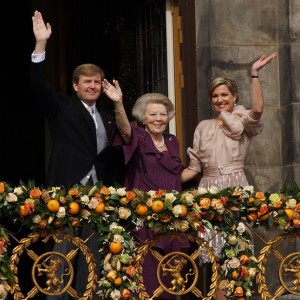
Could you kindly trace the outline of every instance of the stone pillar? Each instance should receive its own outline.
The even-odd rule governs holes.
[[[257,189],[264,191],[268,190],[277,191],[286,183],[295,181],[300,186],[300,136],[299,132],[300,106],[300,66],[300,0],[263,0],[195,0],[196,36],[198,117],[199,121],[212,116],[212,112],[207,90],[210,81],[213,77],[226,75],[237,81],[239,87],[240,103],[249,109],[251,104],[250,92],[251,76],[251,64],[262,54],[268,55],[274,51],[278,51],[277,59],[260,71],[260,76],[265,98],[265,107],[263,116],[265,120],[265,130],[258,136],[253,138],[245,163],[246,174],[250,183]]]

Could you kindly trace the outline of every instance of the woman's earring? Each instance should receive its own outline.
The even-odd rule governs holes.
[[[236,106],[236,99],[234,97],[234,106]]]

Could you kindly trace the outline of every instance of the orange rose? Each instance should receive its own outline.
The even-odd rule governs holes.
[[[269,210],[268,206],[266,205],[268,204],[262,204],[259,209],[259,212],[263,213],[267,213]]]
[[[106,200],[108,200],[110,198],[110,194],[111,194],[109,189],[105,186],[103,186],[100,190],[100,194],[104,195]]]
[[[238,279],[239,275],[239,272],[235,270],[233,270],[231,274],[232,279],[234,279],[234,280]]]
[[[210,207],[211,203],[211,199],[209,198],[201,198],[199,202],[200,207],[204,209],[208,209]]]
[[[155,197],[159,197],[165,195],[166,194],[166,190],[158,189],[160,190],[155,191]]]
[[[3,182],[0,182],[0,194],[4,192],[5,188],[5,186]]]
[[[294,211],[299,213],[300,211],[300,203],[297,203],[294,209]]]
[[[264,192],[256,192],[255,197],[260,200],[263,201],[266,199]]]
[[[36,188],[35,188],[31,190],[30,193],[30,198],[35,199],[39,199],[42,193],[40,189]]]
[[[136,273],[136,268],[133,266],[131,265],[125,268],[125,271],[128,276],[132,278]]]
[[[68,191],[68,195],[73,196],[78,196],[79,192],[77,188],[72,188]]]
[[[131,292],[127,289],[126,288],[122,291],[121,295],[122,299],[127,300],[125,299],[130,299],[131,295]]]
[[[167,223],[171,221],[170,216],[166,216],[168,215],[164,216],[163,216],[159,218],[160,221],[164,223]]]
[[[243,264],[247,264],[248,263],[250,259],[248,255],[242,255],[240,258],[240,262]]]
[[[256,221],[258,217],[257,214],[258,213],[252,212],[247,215],[247,219],[250,221]]]
[[[253,197],[249,197],[247,201],[247,203],[253,203],[255,200],[255,198]]]
[[[243,290],[243,288],[241,287],[236,287],[234,294],[234,295],[238,297],[242,297],[244,293]]]
[[[136,196],[136,193],[133,191],[127,191],[126,193],[126,197],[128,200],[130,202],[134,200]]]
[[[294,228],[300,228],[300,217],[297,217],[293,219],[293,224]]]

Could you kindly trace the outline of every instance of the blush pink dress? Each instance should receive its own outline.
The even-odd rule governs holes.
[[[220,189],[239,186],[247,186],[248,182],[244,173],[244,162],[251,139],[263,131],[263,120],[254,120],[249,116],[250,110],[246,110],[242,105],[236,105],[232,113],[225,111],[221,112],[219,116],[224,125],[219,126],[215,119],[205,120],[201,121],[196,128],[194,133],[193,148],[188,148],[187,152],[190,158],[190,162],[188,168],[203,174],[198,186],[207,188],[214,186]]]
[[[246,110],[242,105],[236,105],[232,113],[224,111],[219,114],[219,118],[224,123],[219,127],[215,119],[205,120],[201,121],[196,128],[194,133],[193,148],[188,148],[187,152],[190,158],[189,168],[203,174],[199,183],[199,187],[209,188],[213,186],[221,190],[230,187],[244,187],[249,185],[244,172],[244,162],[251,139],[263,131],[263,119],[255,120],[249,116],[250,110]],[[198,235],[208,242],[208,245],[214,249],[215,253],[219,256],[224,245],[224,239],[222,234],[216,234],[215,230],[208,230]],[[205,263],[209,262],[208,254],[203,251],[200,259],[200,263]]]

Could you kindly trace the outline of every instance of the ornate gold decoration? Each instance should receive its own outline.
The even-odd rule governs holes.
[[[58,295],[62,294],[67,291],[71,284],[73,279],[74,275],[73,267],[71,261],[64,255],[58,252],[51,251],[43,254],[40,256],[38,258],[35,262],[32,269],[32,276],[34,283],[38,290],[45,294],[50,295]],[[43,289],[36,280],[36,272],[37,276],[41,276],[45,274],[47,279],[45,283],[45,287]],[[59,272],[66,263],[68,267],[64,269],[64,273]],[[67,283],[63,282],[65,277],[70,277]],[[64,288],[61,288],[63,284],[64,284]]]
[[[256,279],[258,286],[258,291],[261,295],[261,299],[265,300],[268,299],[276,299],[287,291],[292,294],[300,295],[300,252],[296,252],[292,253],[285,257],[276,249],[278,245],[288,239],[292,239],[295,240],[299,236],[293,233],[288,235],[281,235],[267,242],[265,247],[260,251],[260,255],[258,258],[258,265],[260,270],[257,275]],[[273,296],[269,291],[266,283],[265,272],[265,265],[267,261],[267,258],[271,251],[274,253],[275,257],[277,257],[281,262],[280,266],[278,271],[281,284],[281,286],[276,290]],[[289,282],[291,274],[293,274],[294,279]]]
[[[75,299],[86,300],[91,299],[96,288],[97,284],[97,278],[95,258],[83,240],[78,237],[75,237],[69,234],[60,232],[50,233],[42,231],[31,233],[26,237],[20,240],[18,245],[13,249],[11,257],[11,268],[14,274],[14,283],[12,286],[12,292],[15,300],[32,298],[40,292],[47,295],[58,295],[66,292]],[[86,290],[81,298],[76,291],[71,286],[74,275],[73,267],[71,261],[75,256],[79,249],[84,256],[88,265],[89,275],[87,281]],[[28,292],[26,298],[23,294],[19,285],[18,272],[18,265],[20,258],[24,251],[25,249],[28,255],[34,262],[32,269],[31,275],[35,286]],[[36,243],[41,238],[43,242],[47,242],[51,237],[55,242],[60,243],[64,240],[71,242],[77,247],[65,255],[58,252],[52,251],[44,253],[40,256],[28,248],[32,243]],[[40,276],[43,274],[47,275],[44,287],[40,285],[35,277]],[[59,272],[64,264],[64,261],[67,266],[59,276]]]
[[[294,252],[285,257],[280,266],[279,274],[280,280],[285,289],[292,294],[299,295],[300,295],[300,252]]]
[[[139,273],[142,274],[143,268],[144,256],[150,251],[151,253],[159,262],[157,269],[157,277],[160,285],[154,292],[152,296],[148,294],[144,285],[143,277],[140,275],[137,282],[139,299],[141,300],[154,299],[160,295],[164,291],[174,295],[183,295],[191,292],[203,300],[209,300],[213,298],[217,286],[218,278],[218,265],[216,260],[216,256],[212,248],[208,246],[206,241],[191,234],[181,234],[181,238],[186,237],[193,243],[197,243],[198,249],[191,254],[188,255],[182,252],[171,252],[164,256],[154,249],[153,248],[163,238],[171,241],[175,238],[179,237],[178,233],[170,232],[147,240],[137,249],[136,266]],[[207,253],[212,267],[212,282],[210,286],[210,290],[205,297],[202,293],[196,286],[199,275],[198,267],[195,261],[201,254],[204,249]],[[168,274],[172,276],[169,284],[167,287],[162,280],[162,277]],[[188,283],[188,278],[193,278],[192,283]]]
[[[194,289],[197,282],[198,276],[198,269],[196,264],[187,254],[179,252],[173,252],[163,257],[163,258],[160,262],[157,271],[157,275],[160,285],[166,290],[167,290],[172,294],[177,295],[181,295],[185,294]],[[172,279],[170,283],[171,287],[166,287],[161,279],[161,271],[163,276],[169,274],[171,275]],[[187,290],[186,286],[188,282],[188,276],[194,276],[193,282]],[[192,266],[183,276],[182,272],[184,272],[184,268],[187,264],[189,260]],[[199,290],[201,298],[202,294]]]

